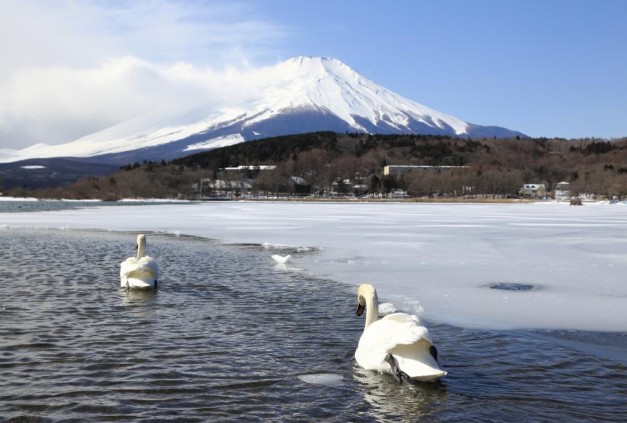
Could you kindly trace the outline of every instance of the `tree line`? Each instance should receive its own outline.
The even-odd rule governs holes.
[[[382,196],[401,189],[410,196],[429,197],[452,197],[485,196],[515,197],[524,183],[543,183],[551,192],[559,181],[569,182],[573,193],[589,193],[607,197],[627,197],[627,139],[614,140],[582,139],[574,140],[539,138],[531,139],[472,139],[425,135],[379,135],[348,133],[318,132],[262,139],[195,154],[170,161],[136,163],[125,165],[109,176],[85,178],[69,186],[32,192],[14,190],[10,195],[31,195],[42,198],[97,198],[107,200],[126,198],[201,198],[222,195],[238,196],[244,194],[264,196],[285,195],[361,195]],[[383,168],[388,165],[419,165],[437,167],[427,170],[414,171],[400,175],[383,175]],[[271,170],[254,169],[260,165],[276,166]],[[251,167],[236,171],[226,169],[237,166]],[[452,166],[445,170],[438,166]]]

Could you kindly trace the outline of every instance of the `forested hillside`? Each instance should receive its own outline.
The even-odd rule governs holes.
[[[196,154],[169,162],[149,162],[129,164],[110,176],[87,178],[64,188],[40,190],[35,193],[14,190],[13,195],[35,195],[40,197],[87,198],[115,199],[134,197],[181,198],[195,198],[248,195],[254,196],[293,195],[384,195],[395,189],[402,189],[412,196],[492,196],[507,197],[516,196],[524,183],[544,183],[550,192],[559,181],[570,182],[573,193],[591,193],[606,197],[627,195],[627,139],[608,141],[588,139],[580,140],[546,139],[484,139],[476,140],[438,136],[347,134],[320,132],[308,134],[269,138]],[[383,175],[386,165],[412,165],[437,166],[399,175]],[[273,169],[243,168],[261,165],[277,166]],[[240,170],[226,168],[239,166]]]

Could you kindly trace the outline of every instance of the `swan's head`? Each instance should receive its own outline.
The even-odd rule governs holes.
[[[359,286],[357,293],[358,299],[357,316],[361,316],[368,303],[372,306],[373,304],[372,300],[377,298],[377,294],[375,288],[370,284],[363,284]]]
[[[146,239],[145,235],[143,234],[138,234],[136,240],[137,244],[137,248],[138,248],[142,245],[145,245]]]

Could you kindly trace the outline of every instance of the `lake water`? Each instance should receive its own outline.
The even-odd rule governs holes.
[[[173,204],[169,201],[132,201],[134,200],[116,202],[104,201],[74,200],[42,200],[4,199],[0,196],[0,213],[15,213],[30,212],[53,211],[91,207],[110,206],[114,207],[127,206],[146,205]],[[191,202],[180,201],[175,204],[194,204]]]
[[[134,234],[91,231],[0,229],[0,420],[37,422],[62,421],[331,421],[335,422],[414,421],[610,421],[623,422],[627,414],[626,334],[571,331],[496,331],[465,329],[428,321],[442,364],[450,374],[439,384],[400,385],[392,378],[356,368],[353,356],[364,322],[355,315],[355,287],[315,278],[294,267],[276,267],[265,247],[254,245],[222,245],[207,239],[148,234],[148,252],[158,260],[161,275],[158,293],[119,291],[119,261],[134,254]]]

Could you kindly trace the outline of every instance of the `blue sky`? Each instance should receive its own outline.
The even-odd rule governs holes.
[[[132,116],[157,101],[183,101],[197,91],[191,80],[210,91],[199,75],[222,75],[230,69],[263,67],[299,55],[335,57],[370,79],[414,101],[469,122],[507,127],[537,137],[594,137],[611,138],[627,136],[627,0],[400,0],[387,2],[360,0],[318,0],[314,2],[287,0],[143,0],[66,0],[0,0],[3,12],[0,16],[0,94],[0,147],[20,148],[40,142],[53,143],[67,142]]]
[[[297,33],[281,48],[284,55],[326,55],[338,58],[369,78],[411,99],[465,120],[481,124],[495,124],[522,131],[533,136],[587,137],[627,137],[627,5],[626,1],[546,0],[456,0],[438,1],[392,1],[383,6],[381,2],[324,1],[303,7],[302,2],[266,1],[266,13],[282,23],[289,23]]]

